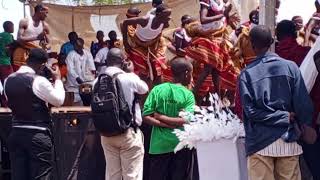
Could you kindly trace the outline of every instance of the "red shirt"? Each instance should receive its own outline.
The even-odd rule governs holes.
[[[299,67],[301,64],[305,57],[308,53],[310,51],[311,47],[305,47],[298,44],[295,38],[291,37],[287,37],[280,41],[279,41],[277,45],[276,46],[276,53],[281,57],[285,59],[294,61]]]

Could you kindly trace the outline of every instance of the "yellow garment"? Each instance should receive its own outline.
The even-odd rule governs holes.
[[[21,66],[26,64],[26,60],[28,59],[29,53],[30,50],[36,48],[41,48],[40,46],[33,44],[35,43],[28,42],[26,43],[20,43],[20,46],[15,49],[13,53],[13,64],[17,66]]]
[[[254,50],[253,50],[251,42],[249,36],[249,28],[243,28],[242,33],[239,35],[238,40],[238,41],[235,48],[236,48],[237,53],[240,58],[243,59],[243,63],[242,67],[244,67],[246,65],[247,65],[253,61],[256,57]]]

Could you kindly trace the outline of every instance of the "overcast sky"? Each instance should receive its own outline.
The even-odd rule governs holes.
[[[278,21],[284,19],[290,19],[295,15],[299,15],[303,16],[305,23],[315,11],[314,4],[314,0],[281,0],[281,6],[279,12]],[[14,22],[15,26],[15,30],[17,30],[19,21],[23,16],[23,8],[22,3],[19,2],[19,0],[0,0],[0,32],[2,32],[2,23],[7,20],[10,20]]]

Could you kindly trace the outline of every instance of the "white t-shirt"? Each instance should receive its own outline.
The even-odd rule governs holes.
[[[94,62],[101,63],[106,63],[107,59],[107,54],[108,56],[109,48],[107,47],[103,47],[105,48],[100,49],[96,55],[95,60],[94,58]],[[106,66],[100,67],[102,66],[98,67],[97,66],[97,71],[99,75],[100,73],[101,72],[106,68]]]
[[[66,85],[66,90],[69,92],[74,92],[75,94],[75,102],[79,102],[80,101],[79,90],[79,86],[80,86],[76,80],[77,77],[82,78],[80,79],[87,83],[92,83],[95,78],[95,75],[91,72],[96,70],[93,58],[90,52],[84,49],[84,53],[82,56],[75,51],[74,50],[69,53],[66,59],[66,62],[68,71]]]

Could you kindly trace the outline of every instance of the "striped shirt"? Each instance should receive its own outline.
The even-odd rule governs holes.
[[[283,139],[279,138],[279,139],[271,144],[265,148],[256,153],[262,156],[275,157],[284,157],[301,155],[303,152],[302,147],[298,144],[296,142],[292,143],[285,143]]]

